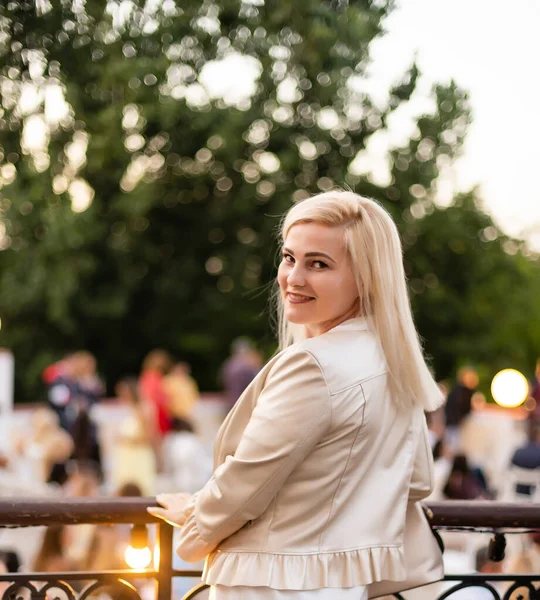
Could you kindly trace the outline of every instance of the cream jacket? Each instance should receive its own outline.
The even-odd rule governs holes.
[[[207,556],[203,579],[208,584],[264,586],[280,589],[312,589],[324,587],[350,587],[384,581],[405,581],[409,575],[404,543],[406,513],[415,515],[414,528],[432,541],[431,531],[413,504],[430,494],[432,487],[432,463],[425,419],[421,407],[413,411],[399,410],[389,396],[387,369],[378,341],[363,318],[349,320],[320,336],[295,344],[274,357],[245,391],[221,427],[215,443],[215,473],[186,509],[187,522],[182,526],[178,554],[187,561],[196,561]],[[434,560],[439,565],[440,553]]]

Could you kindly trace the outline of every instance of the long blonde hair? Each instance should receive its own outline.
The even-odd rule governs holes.
[[[307,199],[296,204],[286,213],[281,226],[281,239],[283,243],[292,225],[312,222],[332,227],[343,227],[346,246],[358,287],[359,305],[358,316],[366,317],[372,329],[378,336],[388,366],[390,390],[396,401],[403,406],[422,405],[425,411],[435,410],[442,404],[443,398],[425,362],[421,345],[413,320],[407,289],[400,238],[396,226],[388,213],[375,201],[347,191],[330,191]],[[280,350],[306,337],[304,326],[290,323],[286,320],[281,296],[277,290],[278,323]]]

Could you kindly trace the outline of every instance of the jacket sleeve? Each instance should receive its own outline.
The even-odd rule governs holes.
[[[312,355],[304,351],[290,350],[277,361],[270,373],[234,456],[228,456],[223,464],[218,467],[210,480],[186,508],[186,521],[180,532],[177,553],[186,561],[195,562],[203,558],[223,540],[241,528],[249,521],[257,518],[265,511],[291,472],[313,449],[324,435],[330,424],[330,399],[326,383],[320,367]]]
[[[414,436],[413,441],[415,445],[412,473],[409,490],[409,501],[419,501],[429,496],[433,490],[434,483],[433,464],[433,458],[429,438],[427,423],[423,411],[419,411],[414,418]]]

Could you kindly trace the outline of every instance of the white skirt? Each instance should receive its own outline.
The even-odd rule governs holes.
[[[214,585],[210,589],[209,600],[368,600],[367,587],[361,586],[350,588],[322,588],[310,590],[282,590],[265,587],[231,586]]]

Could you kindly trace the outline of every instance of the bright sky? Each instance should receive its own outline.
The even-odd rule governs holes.
[[[418,64],[426,79],[424,83],[454,79],[469,92],[473,111],[473,123],[469,130],[465,154],[457,166],[457,182],[466,189],[475,183],[480,184],[486,207],[505,231],[513,235],[527,235],[535,247],[540,248],[540,187],[535,179],[540,165],[540,34],[540,1],[533,0],[399,0],[399,8],[386,20],[388,34],[372,45],[373,66],[371,70],[375,81],[384,89],[408,68],[416,52]]]

